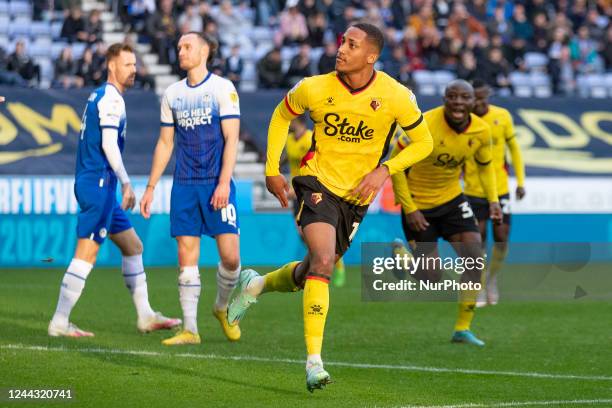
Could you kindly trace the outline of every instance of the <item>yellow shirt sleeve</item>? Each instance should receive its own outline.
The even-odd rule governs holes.
[[[272,115],[269,126],[268,132],[265,176],[276,176],[280,174],[280,159],[287,140],[289,126],[292,119],[304,113],[308,106],[308,89],[306,80],[302,80],[292,88],[278,105]]]
[[[499,200],[497,192],[495,171],[492,165],[492,143],[490,127],[487,126],[486,130],[482,132],[482,144],[476,152],[474,158],[475,161],[478,166],[478,172],[480,180],[488,201],[491,202],[498,202]]]
[[[403,174],[404,170],[427,157],[433,151],[433,140],[426,122],[417,104],[416,99],[413,93],[405,87],[400,85],[394,106],[397,111],[396,121],[407,134],[410,139],[410,143],[395,156],[383,163],[389,170],[391,176],[398,173]]]
[[[515,137],[516,135],[514,128],[512,117],[509,113],[507,118],[505,140],[509,150],[513,167],[517,180],[517,185],[520,187],[524,187],[525,177],[525,169],[519,144]]]
[[[405,173],[403,172],[398,172],[392,175],[392,183],[396,204],[400,204],[405,213],[412,213],[418,209],[415,204],[412,198]],[[406,142],[405,137],[402,135],[394,147],[391,154],[392,158],[398,155],[406,146],[403,142]]]

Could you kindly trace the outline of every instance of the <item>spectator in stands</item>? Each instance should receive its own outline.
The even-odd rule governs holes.
[[[408,79],[408,62],[405,55],[404,48],[400,45],[398,45],[393,48],[391,55],[391,58],[384,62],[384,70],[386,73],[402,83],[407,83]]]
[[[77,71],[76,75],[81,78],[84,87],[92,87],[96,86],[101,83],[103,70],[99,67],[96,67],[94,63],[93,51],[91,48],[87,48],[84,52],[83,56],[78,62],[77,67]]]
[[[477,66],[476,59],[474,55],[471,51],[467,51],[462,53],[460,62],[457,68],[457,78],[463,79],[467,81],[471,81],[478,77]]]
[[[30,57],[26,52],[25,43],[20,39],[16,44],[14,52],[9,57],[7,63],[7,69],[9,72],[13,72],[19,75],[22,79],[30,84],[34,84],[38,85],[40,82],[40,66],[34,63]]]
[[[525,8],[522,4],[518,3],[514,6],[512,21],[512,35],[513,39],[520,39],[526,42],[530,41],[533,36],[533,28],[532,24],[528,20],[525,12]]]
[[[452,1],[448,0],[437,0],[433,2],[433,9],[435,17],[435,22],[436,26],[443,30],[448,25],[448,21],[452,10],[451,7]]]
[[[445,30],[444,36],[440,42],[439,48],[439,52],[443,69],[451,70],[455,69],[464,46],[464,42],[461,35],[458,32],[454,24],[449,24]]]
[[[612,71],[612,25],[610,25],[606,32],[606,38],[603,49],[601,53],[603,59],[605,63],[605,67],[608,72]]]
[[[308,37],[308,41],[311,47],[315,48],[322,47],[323,45],[325,34],[327,27],[327,21],[324,13],[320,12],[315,14],[308,17],[308,29],[309,33]]]
[[[244,66],[243,60],[240,56],[240,46],[236,45],[231,48],[230,54],[225,63],[225,71],[223,76],[232,81],[238,90],[240,83]]]
[[[301,44],[299,51],[292,59],[288,70],[285,76],[285,85],[290,88],[305,77],[312,76],[311,67],[311,60],[310,56],[311,48],[308,44]]]
[[[138,50],[136,46],[136,35],[127,35],[125,41],[126,43],[131,46],[136,58],[136,72],[135,83],[134,87],[138,88],[155,90],[155,78],[149,74],[147,67],[143,60],[142,55]]]
[[[537,52],[546,53],[548,46],[548,21],[547,17],[545,13],[540,12],[534,15],[533,22],[533,40],[531,44],[532,49]]]
[[[269,52],[258,62],[257,66],[259,82],[260,86],[265,89],[282,87],[284,78],[282,70],[282,64],[280,50],[279,48],[275,48]]]
[[[564,71],[567,75],[568,70],[573,77],[571,63],[568,58],[569,54],[568,41],[564,28],[557,28],[554,32],[552,40],[548,50],[548,57],[549,59],[547,69],[551,79],[553,93],[557,94],[561,92],[561,81]]]
[[[7,68],[8,57],[4,48],[0,47],[0,85],[25,86],[27,86],[27,82],[17,73],[8,71]]]
[[[319,60],[317,65],[319,74],[325,74],[331,72],[335,70],[336,57],[337,51],[337,45],[333,42],[327,42],[324,46],[324,51]]]
[[[460,3],[456,3],[453,8],[453,12],[449,20],[448,28],[451,28],[453,33],[465,41],[468,36],[475,34],[481,36],[479,37],[487,38],[487,33],[484,25],[468,13],[465,5]]]
[[[590,37],[596,41],[605,43],[605,30],[608,25],[610,21],[610,17],[600,15],[596,8],[592,8],[588,11],[585,24],[588,28]]]
[[[220,38],[220,44],[229,46],[238,45],[245,49],[249,49],[252,45],[251,41],[246,34],[251,24],[240,11],[235,8],[230,0],[223,0],[219,8],[219,12],[213,16],[218,25],[218,30]]]
[[[151,40],[154,51],[159,55],[159,62],[163,64],[169,64],[173,65],[177,61],[175,49],[175,43],[178,33],[178,29],[175,20],[175,16],[173,10],[173,0],[160,0],[160,9],[155,12],[147,21],[147,33]]]
[[[195,4],[189,3],[186,4],[184,12],[179,16],[178,24],[182,33],[186,33],[192,31],[200,32],[203,31],[203,20],[199,13],[199,11]]]
[[[94,49],[93,60],[94,70],[99,70],[102,72],[101,79],[106,77],[105,67],[106,61],[106,54],[107,48],[105,42],[99,41],[94,45]]]
[[[213,22],[214,23],[216,22],[215,21],[211,14],[211,9],[210,4],[206,1],[204,1],[199,4],[199,9],[198,13],[201,18],[202,22],[202,31],[205,31],[209,23]]]
[[[72,6],[68,16],[64,21],[62,27],[60,37],[71,43],[74,42],[88,42],[88,34],[86,30],[86,23],[80,6]]]
[[[298,10],[307,20],[311,17],[317,14],[325,12],[325,7],[323,3],[319,0],[300,0],[297,5]]]
[[[404,36],[402,42],[404,48],[404,52],[407,59],[407,63],[410,64],[408,68],[410,72],[418,70],[421,70],[426,68],[423,58],[422,49],[422,45],[418,38],[415,30],[411,27],[407,27],[404,31]]]
[[[467,7],[469,14],[481,22],[485,22],[487,19],[487,5],[485,0],[473,0],[467,4]]]
[[[488,59],[481,62],[477,68],[481,78],[488,84],[495,89],[508,88],[510,84],[508,78],[509,69],[507,64],[503,57],[501,49],[497,48],[493,48],[489,50]]]
[[[130,29],[136,32],[144,32],[146,21],[156,12],[156,4],[155,0],[125,0],[129,3],[127,7],[127,21],[129,25],[128,29]]]
[[[71,88],[79,88],[83,86],[83,79],[77,75],[78,68],[76,63],[73,59],[71,47],[65,47],[62,51],[59,58],[55,63],[55,71],[54,86],[66,89]]]
[[[599,73],[603,71],[603,67],[602,62],[598,54],[598,46],[597,42],[590,38],[588,26],[581,26],[578,30],[577,34],[570,42],[570,55],[576,70],[582,73]]]
[[[407,26],[412,28],[417,33],[415,34],[419,37],[423,35],[423,30],[427,28],[435,28],[436,26],[434,19],[433,9],[431,5],[425,4],[419,9],[418,13],[410,15],[407,22]]]
[[[93,10],[90,14],[86,25],[87,41],[90,45],[95,43],[102,39],[103,29],[103,25],[101,19],[101,14],[99,10]]]
[[[294,45],[303,43],[308,38],[308,29],[305,17],[300,13],[296,5],[297,1],[291,0],[287,3],[287,7],[280,15],[280,26],[275,37],[275,42],[278,46],[283,45]]]

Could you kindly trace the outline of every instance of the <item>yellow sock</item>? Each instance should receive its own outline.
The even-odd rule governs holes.
[[[329,281],[323,278],[310,276],[312,277],[307,277],[304,289],[303,300],[304,333],[307,351],[307,355],[320,355],[322,347],[324,327],[329,306]]]
[[[497,245],[493,245],[493,248],[491,256],[491,261],[489,267],[489,275],[488,273],[489,278],[493,278],[502,267],[508,251],[506,247],[502,249]]]
[[[301,261],[293,261],[269,273],[264,276],[264,287],[263,292],[291,292],[299,290],[299,288],[295,283],[293,277],[293,272],[295,268]]]
[[[460,331],[469,330],[474,314],[475,302],[459,302],[459,311],[457,320],[455,326],[455,331]]]

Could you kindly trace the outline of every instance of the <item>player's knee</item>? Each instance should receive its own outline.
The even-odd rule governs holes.
[[[317,255],[312,257],[311,262],[310,271],[318,274],[327,275],[331,275],[335,262],[335,254],[323,254]]]
[[[140,239],[137,238],[131,242],[123,248],[121,250],[123,256],[132,256],[141,255],[143,252],[144,248],[142,243]]]
[[[221,262],[223,266],[226,270],[233,271],[237,270],[240,266],[240,260],[238,256],[237,255],[234,255],[230,256],[224,256],[221,261]]]

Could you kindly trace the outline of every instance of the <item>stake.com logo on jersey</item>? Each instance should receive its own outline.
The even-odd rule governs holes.
[[[338,136],[339,140],[348,142],[359,143],[363,140],[371,140],[374,136],[374,130],[368,127],[362,119],[357,125],[350,123],[346,117],[342,118],[337,113],[327,113],[324,117],[324,121],[326,125],[323,132],[328,136]]]

